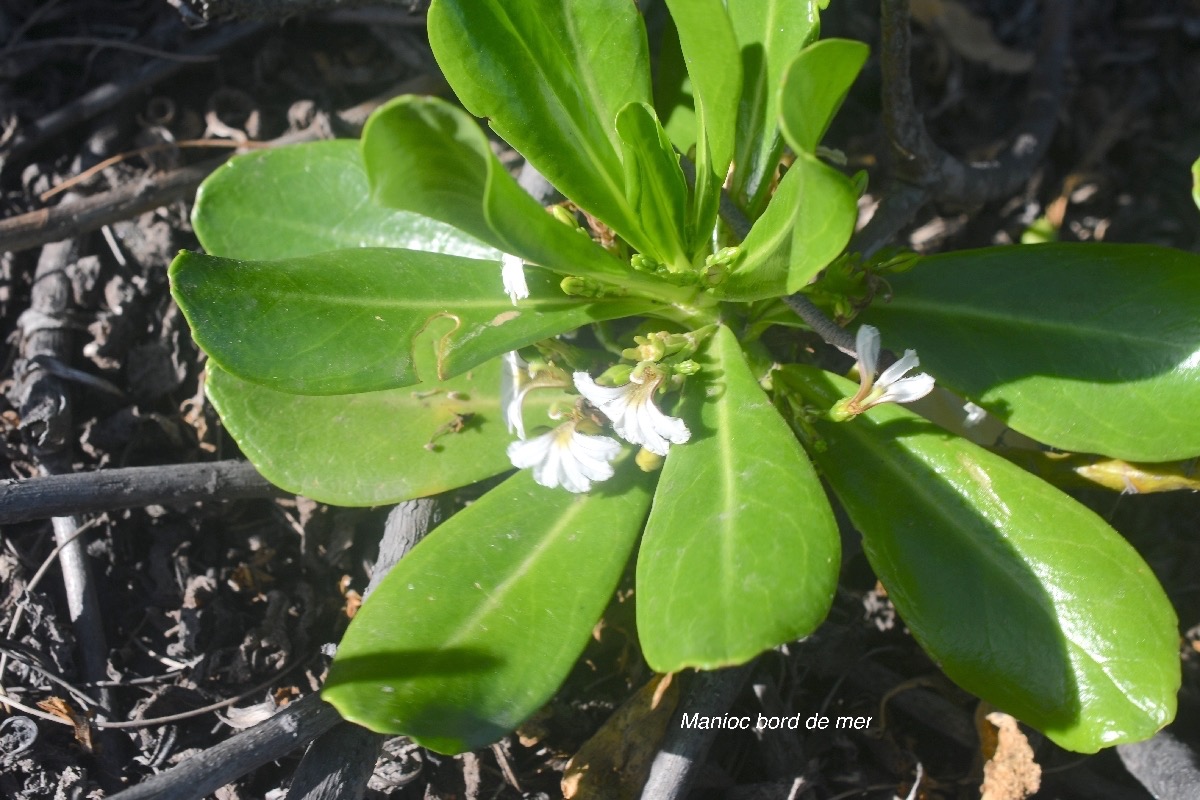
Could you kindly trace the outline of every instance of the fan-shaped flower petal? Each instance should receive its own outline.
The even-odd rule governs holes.
[[[535,438],[511,442],[506,451],[513,465],[519,469],[532,468],[535,482],[548,488],[562,487],[571,492],[580,493],[589,491],[593,483],[609,479],[615,473],[610,462],[620,453],[620,443],[610,437],[580,433],[576,428],[577,420],[571,420]]]
[[[665,376],[660,370],[650,367],[643,370],[641,382],[633,380],[621,387],[605,387],[597,385],[587,372],[576,372],[573,376],[576,388],[587,400],[611,420],[615,432],[622,438],[660,456],[667,455],[670,445],[687,443],[691,433],[682,419],[666,415],[655,406],[652,395]]]

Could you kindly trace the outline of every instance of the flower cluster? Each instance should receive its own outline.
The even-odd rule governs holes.
[[[642,449],[637,461],[667,456],[671,445],[687,444],[692,434],[683,420],[663,413],[655,404],[655,395],[678,384],[681,377],[698,371],[698,365],[686,357],[700,344],[695,334],[654,333],[635,337],[636,346],[622,351],[622,357],[637,362],[635,367],[617,365],[604,374],[613,382],[625,381],[617,386],[600,385],[587,371],[574,371],[569,380],[582,398],[569,413],[551,417],[565,420],[548,432],[527,439],[523,418],[523,401],[532,388],[568,386],[566,372],[553,366],[533,367],[513,351],[504,357],[502,404],[506,425],[520,438],[506,449],[515,468],[532,468],[534,480],[540,485],[579,493],[589,491],[594,483],[610,479],[622,447],[619,440],[600,434],[599,424],[607,419],[617,437]],[[859,329],[856,341],[860,386],[855,395],[838,401],[828,414],[835,421],[845,421],[886,402],[908,403],[926,396],[934,387],[934,378],[924,373],[906,377],[920,362],[912,349],[876,378],[880,347],[879,331],[866,324]]]
[[[563,385],[555,382],[546,383],[516,352],[505,355],[502,403],[506,425],[520,437],[507,450],[511,462],[518,468],[532,468],[534,481],[549,488],[561,487],[573,492],[587,492],[594,482],[606,480],[615,474],[611,463],[620,453],[622,444],[616,439],[587,431],[599,428],[578,404],[566,421],[548,432],[527,440],[522,415],[523,400],[529,391],[540,386]],[[607,418],[617,436],[658,456],[665,456],[671,444],[684,444],[690,439],[690,432],[683,420],[660,412],[653,397],[671,374],[667,367],[652,361],[643,361],[630,371],[628,382],[616,387],[600,386],[587,372],[577,371],[571,376],[574,387],[587,402]]]

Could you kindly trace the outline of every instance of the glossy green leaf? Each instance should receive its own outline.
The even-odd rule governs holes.
[[[816,474],[792,432],[757,383],[732,332],[721,325],[700,360],[705,370],[690,380],[682,414],[692,430],[691,442],[671,447],[658,486],[636,567],[638,632],[646,660],[657,672],[674,672],[686,667],[715,668],[745,662],[764,650],[808,634],[824,620],[832,600],[840,564],[840,543],[832,512]]]
[[[527,470],[520,472],[437,528],[397,564],[355,616],[340,645],[322,696],[347,719],[380,732],[404,734],[437,752],[456,753],[480,748],[508,733],[551,698],[582,651],[621,574],[635,542],[650,501],[645,484],[628,482],[637,470],[630,470],[587,496],[536,486]]]
[[[715,295],[733,300],[750,300],[776,297],[797,291],[808,283],[844,249],[852,234],[857,217],[857,198],[853,185],[845,176],[807,153],[798,153],[795,161],[780,183],[765,212],[755,223],[741,246],[742,256],[727,280],[716,288]]]
[[[741,83],[738,44],[728,15],[722,0],[667,0],[689,75],[698,125],[695,162],[696,174],[689,250],[697,252],[706,245],[711,249],[712,230],[716,220],[721,189],[734,153],[735,130]]]
[[[616,114],[628,103],[651,102],[647,36],[636,6],[627,0],[589,0],[586,4],[569,0],[434,0],[428,13],[429,38],[436,58],[460,100],[477,117],[487,118],[492,128],[523,155],[561,192],[614,229],[641,252],[653,251],[625,200],[619,141],[615,128]]]
[[[924,368],[948,388],[986,408],[1017,431],[1061,449],[1097,453],[1132,461],[1166,461],[1200,455],[1200,431],[1195,412],[1200,394],[1200,255],[1151,246],[1103,244],[1040,244],[957,252],[923,259],[914,270],[889,277],[892,301],[875,303],[862,318],[882,330],[884,347],[918,349]]]
[[[284,393],[238,379],[213,364],[208,364],[206,390],[225,426],[249,460],[273,484],[321,502],[345,506],[381,505],[436,494],[482,480],[511,469],[505,449],[514,436],[507,431],[500,407],[499,361],[494,359],[446,382],[350,395],[313,396]],[[549,403],[564,396],[554,391],[531,392],[524,403],[527,420],[544,422]]]
[[[677,155],[650,105],[638,103],[628,105],[618,114],[616,122],[621,139],[627,201],[638,216],[655,249],[645,253],[662,264],[671,265],[682,271],[691,267],[685,244],[687,188]]]
[[[380,205],[425,214],[469,233],[495,247],[551,269],[572,274],[622,276],[630,270],[580,232],[554,219],[514,181],[492,152],[485,134],[469,115],[436,98],[405,96],[395,99],[373,114],[364,129],[362,151],[374,198]]]
[[[692,86],[699,123],[708,144],[711,169],[722,178],[733,157],[736,117],[742,79],[738,59],[738,43],[722,0],[667,0]]]
[[[393,247],[449,253],[474,258],[499,259],[499,252],[459,230],[419,214],[379,206],[371,203],[368,181],[356,139],[304,143],[238,155],[210,175],[199,188],[191,220],[200,242],[209,254],[240,259],[278,259],[354,247]]]
[[[734,162],[733,192],[754,218],[765,203],[774,173],[782,153],[783,143],[778,131],[778,91],[785,68],[799,51],[816,39],[819,31],[818,0],[726,0],[740,49],[740,59],[743,84],[739,104]]]
[[[217,365],[236,376],[280,391],[302,394],[348,394],[409,386],[421,380],[447,379],[504,352],[601,320],[643,313],[659,305],[652,301],[629,298],[572,299],[559,290],[557,277],[538,268],[525,268],[530,296],[514,308],[503,290],[499,263],[409,250],[363,248],[279,261],[242,261],[182,252],[170,266],[172,292],[192,327],[193,337]],[[435,368],[421,375],[413,360],[418,337],[435,350]]]
[[[782,131],[789,144],[797,151],[814,153],[834,116],[840,107],[869,54],[869,47],[861,42],[839,39],[830,39],[814,43],[795,56],[784,73],[779,102]]]
[[[1147,738],[1172,719],[1181,678],[1175,612],[1148,566],[1131,546],[1094,513],[1040,479],[980,447],[945,432],[901,407],[884,404],[847,423],[815,422],[824,445],[813,450],[815,460],[863,536],[864,551],[914,637],[954,682],[1042,731],[1062,747],[1081,752]],[[810,367],[785,367],[778,380],[824,409],[856,391],[857,385]]]

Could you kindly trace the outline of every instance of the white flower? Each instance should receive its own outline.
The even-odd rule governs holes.
[[[519,257],[509,254],[501,254],[501,275],[504,289],[515,307],[518,300],[529,297],[529,292],[523,270],[524,261]]]
[[[509,351],[501,357],[500,393],[500,403],[503,416],[507,428],[510,433],[515,432],[521,440],[526,438],[523,415],[523,403],[530,392],[537,389],[563,389],[571,386],[565,371],[543,363],[537,367],[533,367],[515,351]]]
[[[511,433],[515,432],[520,440],[526,438],[522,411],[524,399],[530,388],[529,364],[515,351],[508,351],[501,358],[500,402],[507,430]]]
[[[615,432],[627,441],[660,456],[667,456],[670,444],[684,444],[690,439],[690,432],[683,420],[663,414],[653,403],[653,394],[666,375],[660,370],[649,364],[641,371],[641,378],[619,387],[603,387],[596,384],[587,372],[575,372],[573,377],[576,388],[589,402],[600,410],[612,421]]]
[[[561,424],[553,430],[532,439],[512,442],[506,450],[513,465],[519,469],[532,468],[535,482],[548,488],[562,487],[573,493],[587,492],[593,483],[608,480],[615,472],[610,463],[621,451],[620,443],[610,437],[580,433],[576,428],[578,420],[573,419]]]
[[[854,417],[877,405],[888,402],[907,403],[920,399],[931,392],[935,383],[933,377],[923,373],[910,377],[903,377],[909,372],[919,366],[919,358],[914,350],[906,350],[902,357],[875,379],[880,349],[880,338],[878,329],[864,324],[859,330],[856,339],[857,360],[860,377],[860,388],[853,397],[840,400],[829,413],[834,420],[841,421]]]

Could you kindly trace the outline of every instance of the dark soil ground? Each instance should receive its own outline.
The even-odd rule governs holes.
[[[319,687],[328,662],[321,646],[337,641],[369,577],[387,509],[334,509],[299,498],[266,496],[79,514],[59,524],[85,526],[85,558],[96,579],[93,613],[106,645],[103,684],[89,683],[59,570],[54,564],[34,586],[34,576],[55,547],[50,520],[5,524],[0,539],[0,681],[11,698],[27,707],[58,698],[61,715],[79,711],[79,701],[54,677],[87,693],[108,693],[114,715],[135,726],[97,731],[34,717],[15,707],[0,716],[0,798],[105,797],[197,754]],[[171,171],[226,151],[169,145],[121,162],[49,200],[40,195],[114,154],[192,140],[270,139],[303,130],[355,136],[362,106],[414,81],[438,85],[418,15],[335,12],[277,22],[186,27],[172,0],[4,0],[0,10],[0,218],[133,187],[143,195]],[[18,246],[1,239],[0,330],[10,347],[0,379],[0,478],[215,461],[239,456],[200,388],[203,361],[167,291],[166,266],[178,249],[198,247],[189,225],[190,191],[103,227],[67,229],[64,245]],[[1200,251],[1200,215],[1191,200],[1189,166],[1200,153],[1200,4],[1194,0],[1079,0],[1068,69],[1069,89],[1048,159],[1018,195],[979,209],[926,209],[902,242],[928,252],[1013,241],[1036,219],[1048,214],[1066,240],[1149,242]],[[978,797],[982,763],[974,723],[978,702],[949,684],[906,634],[847,529],[843,578],[832,616],[813,638],[762,657],[731,713],[865,715],[875,720],[867,730],[753,734],[736,730],[719,735],[694,789],[695,797],[903,798],[921,768],[920,798]],[[396,738],[385,743],[368,797],[558,797],[563,767],[622,702],[651,677],[637,653],[628,603],[614,602],[599,636],[558,698],[521,731],[490,750],[455,759],[425,753]],[[1037,37],[1039,5],[1031,0],[977,0],[963,4],[985,20],[999,51],[964,42],[961,29],[916,28],[914,77],[931,134],[950,151],[980,160],[996,151],[1037,76],[1019,69]],[[1184,679],[1176,737],[1196,745],[1200,638],[1200,502],[1193,493],[1130,496],[1095,490],[1079,496],[1129,538],[1155,570],[1179,612]],[[1029,731],[1043,775],[1040,798],[1150,798],[1113,750],[1089,757],[1065,753]],[[883,187],[888,152],[879,119],[879,69],[872,61],[830,138]],[[281,798],[301,754],[300,750],[221,789],[219,798]],[[833,0],[825,31],[878,43],[877,3]],[[45,334],[48,350],[32,360],[21,341]],[[106,85],[112,95],[81,110],[78,99]],[[41,281],[62,282],[48,308]],[[177,54],[199,48],[208,60],[181,62]]]

